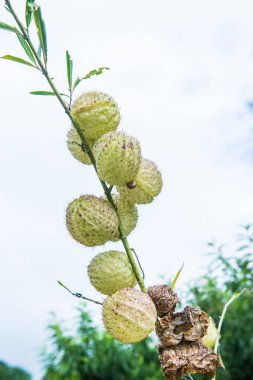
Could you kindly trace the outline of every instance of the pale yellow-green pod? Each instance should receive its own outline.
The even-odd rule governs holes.
[[[101,92],[91,91],[82,94],[75,100],[71,108],[71,114],[74,118],[83,132],[86,138],[95,141],[101,137],[105,133],[116,130],[120,122],[120,114],[119,109],[116,103],[110,95]]]
[[[69,150],[75,159],[76,159],[85,164],[90,165],[92,164],[88,155],[82,148],[82,142],[80,137],[75,128],[71,128],[68,133],[67,138],[67,145]],[[87,140],[88,143],[90,148],[92,149],[95,142],[94,140]]]
[[[122,252],[116,251],[112,251],[103,252],[95,256],[90,263],[88,267],[88,273],[91,283],[95,288],[97,290],[103,294],[110,295],[114,293],[120,289],[127,287],[134,287],[137,282],[126,254]]]
[[[113,199],[116,206],[120,218],[124,236],[127,236],[133,231],[137,224],[138,218],[138,212],[137,207],[126,200],[122,198],[118,195],[113,195]]]
[[[140,204],[144,204],[151,203],[155,197],[159,194],[162,188],[162,179],[161,174],[156,165],[151,161],[146,159],[142,159],[141,161],[139,170],[135,178],[125,186],[117,186],[117,189],[121,196],[123,198],[127,200],[132,203]]]
[[[95,144],[93,148],[93,152],[96,162],[99,178],[111,185],[125,185],[129,182],[132,181],[137,174],[140,166],[141,156],[141,149],[139,143],[135,138],[128,136],[122,132],[109,132],[101,137]]]
[[[205,346],[210,348],[214,347],[215,344],[217,339],[219,338],[219,334],[214,321],[213,318],[210,317],[207,331],[206,335],[202,338],[202,342]]]
[[[116,212],[108,201],[102,198],[99,198],[92,195],[84,195],[72,201],[68,206],[66,212],[66,222],[68,230],[73,238],[85,246],[99,246],[104,244],[108,241],[117,239],[118,235],[118,218]]]
[[[112,295],[108,296],[104,302],[103,307],[103,321],[106,329],[112,337],[124,343],[130,344],[141,341],[147,337],[154,329],[157,316],[155,305],[147,294],[133,288],[122,288]]]

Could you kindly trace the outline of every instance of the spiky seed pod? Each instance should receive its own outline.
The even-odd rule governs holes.
[[[92,285],[100,292],[107,295],[111,295],[120,289],[128,287],[134,287],[137,282],[126,254],[122,252],[116,251],[109,251],[98,254],[94,257],[90,263],[88,267],[88,274]]]
[[[127,201],[116,195],[115,196],[114,194],[113,199],[117,208],[118,213],[121,221],[123,232],[124,235],[127,236],[131,233],[136,226],[138,219],[138,212],[137,207],[133,204],[132,204]]]
[[[109,132],[101,137],[95,144],[93,148],[93,152],[96,162],[99,177],[111,185],[125,185],[137,175],[140,166],[141,158],[141,151],[140,146],[136,139],[127,135],[122,132]]]
[[[117,189],[121,196],[127,199],[132,203],[140,204],[144,204],[151,203],[155,197],[159,194],[162,188],[162,179],[161,174],[157,168],[157,167],[152,161],[145,159],[141,160],[140,168],[137,175],[134,179],[136,186],[130,186],[133,182],[128,183],[126,186],[118,186]]]
[[[116,339],[123,343],[127,343],[129,344],[141,341],[148,336],[150,332],[154,330],[157,315],[155,307],[151,299],[147,294],[132,288],[125,288],[118,291],[112,295],[107,297],[103,306],[103,322],[108,332]]]
[[[112,197],[115,204],[117,208],[117,212],[119,216],[121,223],[123,234],[124,236],[128,236],[133,230],[136,226],[138,219],[138,212],[137,207],[133,204],[124,199],[123,199],[118,195],[113,193]],[[117,231],[112,239],[112,241],[117,242],[120,238],[119,231]],[[106,199],[105,197],[102,199]]]
[[[205,336],[203,337],[202,342],[206,347],[210,347],[210,348],[214,347],[215,344],[217,339],[219,338],[219,334],[214,321],[210,316],[209,318],[209,322],[207,332]]]
[[[68,230],[74,239],[86,246],[99,246],[104,244],[108,241],[117,239],[118,231],[118,218],[115,211],[107,200],[90,195],[85,195],[76,199],[69,204],[66,211],[66,222]]]
[[[84,152],[82,148],[82,142],[77,132],[74,128],[71,128],[68,133],[67,138],[67,142],[68,148],[71,153],[76,159],[85,164],[90,165],[91,163],[90,159],[87,153]],[[92,149],[95,141],[93,140],[88,140],[89,147]]]
[[[116,103],[113,98],[106,94],[101,92],[92,91],[84,93],[77,98],[74,102],[71,108],[71,114],[75,119],[79,125],[87,139],[97,140],[100,137],[107,132],[116,130],[117,126],[119,125],[120,119],[120,115],[118,107]]]

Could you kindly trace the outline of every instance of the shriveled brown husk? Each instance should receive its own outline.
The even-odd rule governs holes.
[[[179,345],[172,347],[167,347],[159,346],[159,357],[164,375],[166,380],[179,380],[183,379],[183,375],[187,373],[192,374],[196,373],[201,374],[208,376],[213,376],[219,364],[218,362],[217,355],[209,348],[208,348],[199,342],[195,343],[184,342]]]
[[[151,298],[153,301],[156,307],[158,316],[162,317],[169,313],[173,313],[179,300],[176,293],[168,286],[166,285],[161,285],[159,286],[153,286],[148,288],[148,293]]]
[[[156,332],[161,342],[164,347],[173,346],[177,345],[183,341],[187,341],[192,342],[200,341],[202,337],[206,334],[208,326],[209,320],[209,315],[203,311],[189,306],[187,306],[183,311],[178,313],[168,314],[162,318],[159,319],[156,324]]]

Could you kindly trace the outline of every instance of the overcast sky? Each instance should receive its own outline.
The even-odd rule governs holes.
[[[161,195],[150,205],[139,207],[139,221],[137,229],[130,235],[130,243],[138,253],[146,273],[147,285],[160,281],[158,275],[163,274],[169,279],[184,262],[185,266],[179,285],[183,286],[206,270],[208,262],[204,255],[206,241],[216,237],[219,241],[227,241],[236,233],[238,224],[253,221],[253,114],[246,104],[253,99],[253,45],[252,0],[173,1],[167,0],[89,1],[73,0],[68,2],[43,0],[41,4],[47,27],[49,51],[49,70],[61,92],[66,90],[65,52],[68,48],[74,60],[75,75],[82,75],[99,66],[108,66],[112,70],[86,82],[80,90],[101,90],[113,96],[119,104],[123,118],[119,127],[140,140],[144,157],[152,159],[162,171],[164,186]],[[65,144],[69,122],[55,98],[29,96],[29,91],[49,88],[38,71],[11,62],[0,61],[1,142],[0,157],[1,178],[0,197],[0,226],[1,230],[0,283],[1,292],[0,309],[0,358],[12,364],[23,366],[34,374],[34,380],[40,380],[41,376],[38,349],[45,343],[47,335],[45,328],[51,311],[55,311],[60,318],[70,319],[78,302],[56,284],[58,278],[77,291],[101,299],[91,287],[86,274],[86,267],[93,256],[104,249],[121,248],[120,243],[107,245],[103,248],[86,248],[72,240],[66,230],[64,216],[66,206],[73,198],[85,193],[101,195],[101,189],[92,169],[84,166],[74,159],[68,151]],[[0,30],[0,55],[9,54],[24,56],[13,35]],[[10,22],[10,17],[2,6],[0,12],[2,21]],[[25,1],[15,0],[15,5],[22,15]],[[96,320],[100,321],[100,309],[93,309]]]

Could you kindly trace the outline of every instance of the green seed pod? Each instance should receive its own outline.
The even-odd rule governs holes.
[[[118,233],[118,218],[115,211],[107,200],[90,195],[85,195],[76,199],[69,204],[66,211],[66,222],[68,230],[73,238],[85,246],[99,246],[104,244],[108,241],[117,239]]]
[[[96,162],[99,177],[111,185],[125,185],[137,175],[140,166],[141,156],[141,151],[139,143],[132,137],[127,136],[122,132],[109,132],[100,138],[95,144],[93,148],[93,151]]]
[[[138,219],[138,212],[137,207],[126,200],[123,199],[117,195],[114,195],[113,198],[115,204],[117,208],[117,209],[121,222],[124,236],[128,236],[134,229],[136,226]]]
[[[67,142],[68,148],[71,153],[76,159],[85,164],[90,165],[91,163],[90,159],[87,153],[84,152],[82,148],[82,142],[77,132],[74,128],[71,128],[68,133],[67,137]],[[88,143],[90,148],[92,149],[95,141],[93,140],[89,140]]]
[[[127,343],[129,344],[141,341],[147,337],[150,332],[154,330],[157,316],[155,306],[148,295],[136,289],[130,288],[122,288],[112,295],[107,297],[103,305],[103,321],[106,328],[110,335],[123,343]]]
[[[92,285],[100,292],[107,295],[111,295],[120,289],[128,287],[134,287],[137,282],[126,254],[122,252],[116,251],[108,251],[99,254],[93,258],[88,267],[88,274]]]
[[[219,334],[214,321],[210,316],[207,332],[206,334],[202,339],[202,343],[207,347],[212,348],[215,344],[216,340],[219,338]]]
[[[74,102],[71,108],[71,114],[77,122],[84,134],[87,139],[97,140],[104,134],[110,131],[115,131],[120,122],[120,115],[118,107],[115,101],[108,95],[104,93],[92,91],[93,92],[84,93],[77,98]]]
[[[117,208],[117,212],[121,221],[122,228],[123,234],[124,236],[128,236],[133,230],[136,227],[138,219],[138,211],[136,205],[129,202],[129,201],[122,198],[118,195],[113,193],[112,197],[115,204]],[[113,236],[112,241],[117,242],[120,238],[118,229]],[[103,197],[103,199],[108,199],[105,197]]]
[[[161,174],[157,168],[157,166],[151,161],[146,159],[142,159],[138,173],[134,179],[134,180],[129,183],[125,186],[118,186],[117,189],[121,196],[127,200],[132,203],[140,204],[144,204],[151,203],[155,197],[159,194],[162,188],[162,179]]]

